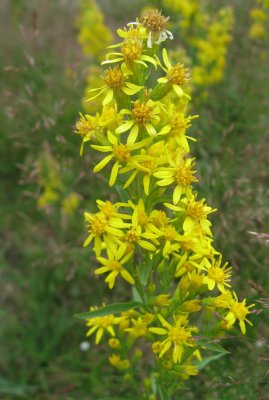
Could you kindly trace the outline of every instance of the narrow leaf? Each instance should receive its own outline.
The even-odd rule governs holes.
[[[161,399],[162,400],[170,400],[170,397],[167,392],[161,384],[159,384],[159,391]]]
[[[204,358],[203,360],[195,364],[198,370],[200,370],[207,366],[207,365],[213,361],[218,359],[224,356],[226,354],[224,353],[217,353],[217,354]]]
[[[130,310],[141,306],[142,305],[141,303],[136,301],[132,301],[132,302],[119,303],[111,304],[96,310],[77,314],[74,316],[79,318],[86,319],[113,314],[115,314]]]
[[[201,346],[209,350],[219,353],[225,354],[229,354],[229,352],[220,345],[216,343],[208,342],[206,342],[199,340],[196,342]]]
[[[127,203],[129,199],[129,197],[127,193],[121,186],[117,185],[115,185],[115,188],[118,193],[119,196],[121,201]]]
[[[151,268],[151,261],[149,260],[145,260],[138,268],[138,274],[140,281],[144,286],[147,284]]]

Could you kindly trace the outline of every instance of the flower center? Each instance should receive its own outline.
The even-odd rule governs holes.
[[[192,272],[195,268],[193,264],[191,262],[187,261],[183,263],[182,267],[184,267],[188,272]]]
[[[171,121],[170,123],[172,128],[170,132],[171,134],[182,133],[185,131],[185,130],[188,126],[188,124],[183,113],[177,113],[172,116]],[[181,132],[182,130],[183,132]]]
[[[115,271],[119,271],[118,272],[122,270],[123,268],[121,264],[116,260],[114,260],[110,262],[109,265],[110,268]]]
[[[139,126],[143,126],[144,125],[151,120],[151,117],[152,107],[144,103],[135,102],[134,105],[132,112],[132,116],[134,120]]]
[[[144,167],[150,170],[150,172],[153,172],[155,169],[155,164],[156,166],[155,160],[144,160],[146,161],[142,161],[141,164]]]
[[[170,330],[169,334],[169,337],[172,342],[179,344],[181,344],[187,341],[188,337],[189,336],[187,331],[184,328],[180,327],[174,327]]]
[[[171,241],[175,240],[177,234],[176,229],[172,226],[167,226],[164,230],[164,232],[166,240]]]
[[[113,148],[114,154],[116,159],[121,162],[127,162],[130,156],[130,152],[128,146],[123,144],[118,144],[120,145],[114,145]]]
[[[146,213],[142,211],[138,213],[138,221],[139,225],[144,226],[146,226],[148,222],[148,217]]]
[[[139,240],[139,236],[136,231],[131,229],[131,230],[128,231],[126,235],[126,238],[129,243],[134,243],[138,241]]]
[[[94,215],[94,216],[91,222],[91,229],[92,233],[98,236],[100,236],[104,233],[105,233],[107,225],[107,221],[104,215],[98,214],[100,215]]]
[[[189,78],[188,69],[184,68],[183,64],[177,64],[177,65],[169,70],[167,74],[167,77],[170,83],[182,86],[182,85],[186,84],[189,80]]]
[[[84,136],[85,136],[95,129],[95,127],[92,121],[85,119],[80,119],[76,124],[76,133],[77,133],[83,137]]]
[[[208,277],[219,283],[223,283],[225,280],[225,275],[224,271],[221,268],[214,266],[208,271]]]
[[[145,12],[141,20],[142,25],[153,33],[156,34],[160,33],[166,29],[167,23],[169,19],[169,17],[165,17],[156,9],[152,9],[145,11]]]
[[[91,319],[92,324],[90,325],[96,325],[100,327],[104,327],[105,328],[110,326],[113,325],[114,320],[114,316],[110,315],[106,315],[108,316],[98,317],[96,317]]]
[[[194,173],[191,169],[191,166],[182,165],[176,169],[174,174],[174,178],[177,184],[182,185],[180,186],[186,187],[190,185],[195,179],[193,176],[193,172]]]
[[[241,303],[237,303],[235,302],[231,307],[230,309],[234,314],[237,319],[241,319],[241,320],[245,319],[246,315],[249,314],[249,310]]]
[[[204,218],[205,214],[204,213],[202,200],[198,202],[190,202],[186,210],[187,217],[188,216],[192,218],[198,220]]]
[[[142,53],[142,46],[140,41],[132,39],[130,39],[125,41],[124,41],[121,47],[121,51],[125,61],[128,63],[132,63],[135,60],[139,59]]]
[[[118,67],[111,68],[105,71],[104,80],[108,87],[109,87],[112,89],[119,89],[123,87],[125,81],[124,76],[122,73],[121,69],[117,66]]]
[[[157,210],[157,215],[154,216],[153,221],[153,222],[156,227],[160,227],[166,225],[167,223],[167,217],[165,212],[161,210],[159,210],[158,212]]]
[[[191,240],[184,240],[186,241],[181,241],[180,244],[182,249],[187,251],[188,250],[192,250],[194,246],[194,242]]]

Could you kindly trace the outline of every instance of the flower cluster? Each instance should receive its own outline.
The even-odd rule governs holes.
[[[267,30],[269,18],[269,1],[267,0],[256,0],[256,6],[251,9],[250,14],[251,22],[251,26],[249,32],[249,37],[256,40],[261,40],[266,38],[267,34]]]
[[[95,275],[103,276],[110,290],[123,284],[132,289],[133,301],[93,308],[85,316],[89,328],[87,336],[95,335],[96,344],[106,339],[113,352],[109,359],[110,363],[119,370],[127,370],[130,377],[134,366],[144,356],[141,350],[150,343],[152,356],[156,361],[156,379],[158,384],[169,384],[171,392],[176,379],[185,379],[198,373],[204,353],[215,348],[221,356],[226,352],[212,341],[239,324],[241,331],[245,333],[251,306],[246,306],[246,300],[239,301],[231,286],[231,268],[214,247],[209,215],[217,211],[200,198],[194,186],[198,179],[195,168],[195,159],[190,156],[190,141],[197,141],[188,132],[193,120],[198,115],[188,115],[187,107],[191,97],[185,92],[191,75],[181,62],[172,63],[165,48],[160,49],[164,40],[170,38],[166,25],[168,20],[155,10],[123,29],[118,29],[119,43],[110,47],[104,62],[103,85],[90,91],[90,97],[95,96],[101,99],[101,110],[94,115],[81,115],[75,130],[82,138],[82,143],[96,153],[96,162],[93,168],[94,173],[103,173],[111,188],[115,188],[119,196],[118,201],[106,200],[96,200],[96,211],[84,212],[88,233],[84,246],[92,245],[96,260]]]
[[[79,14],[76,23],[78,30],[78,39],[79,43],[82,47],[83,53],[88,56],[99,59],[102,55],[104,51],[104,48],[112,42],[113,38],[112,34],[109,29],[105,24],[104,17],[95,0],[80,0],[79,4],[80,8]]]
[[[230,7],[221,8],[215,16],[211,15],[206,11],[205,2],[198,0],[163,0],[162,2],[165,9],[173,11],[175,18],[175,26],[179,27],[180,36],[183,38],[186,48],[191,48],[194,58],[192,61],[193,72],[192,76],[193,80],[193,84],[198,86],[203,87],[217,83],[222,80],[226,64],[226,58],[228,46],[232,39],[231,32],[233,24],[233,13]]]
[[[62,176],[59,163],[50,151],[48,149],[40,154],[36,163],[38,185],[40,189],[40,193],[37,200],[37,205],[39,209],[46,210],[51,210],[55,206],[59,207],[63,215],[71,215],[79,207],[80,201],[80,197],[78,193],[74,192],[68,192],[67,188],[68,186]]]

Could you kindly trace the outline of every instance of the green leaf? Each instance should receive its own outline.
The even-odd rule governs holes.
[[[127,203],[130,198],[125,190],[119,185],[115,185],[115,188],[119,196],[121,201]]]
[[[92,318],[101,316],[105,316],[107,315],[120,313],[132,309],[139,307],[143,306],[142,305],[141,303],[136,301],[132,301],[132,302],[119,303],[108,305],[99,309],[82,313],[77,314],[74,316],[80,318],[85,319]]]
[[[151,268],[151,260],[146,260],[139,266],[138,267],[138,274],[140,281],[144,286],[147,284]]]
[[[167,392],[161,384],[158,385],[158,386],[161,399],[162,400],[170,400],[170,397]]]
[[[229,352],[223,353],[224,352],[220,353],[220,352],[214,355],[210,356],[209,356],[203,359],[202,361],[195,363],[195,365],[199,371],[200,370],[202,369],[206,366],[213,361],[218,359],[222,357]]]
[[[199,340],[196,342],[201,346],[209,350],[219,353],[225,354],[229,354],[229,352],[220,345],[216,343],[208,342],[206,342]]]
[[[143,303],[141,302],[143,302],[143,298],[142,298],[140,293],[137,287],[133,286],[132,287],[132,295],[135,302]]]

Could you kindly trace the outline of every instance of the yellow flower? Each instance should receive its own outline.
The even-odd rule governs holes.
[[[172,346],[173,348],[173,362],[176,363],[181,362],[182,357],[185,347],[193,347],[192,331],[196,331],[197,329],[187,326],[188,322],[187,318],[184,316],[174,316],[174,324],[168,323],[159,313],[158,317],[161,323],[162,327],[153,327],[149,328],[149,331],[155,334],[168,337],[162,342],[161,350],[159,354],[160,359]]]
[[[165,206],[171,209],[176,212],[184,212],[185,218],[183,224],[183,230],[187,235],[193,231],[197,224],[201,225],[205,233],[211,236],[211,232],[210,228],[211,224],[209,220],[207,219],[207,215],[216,211],[216,210],[204,204],[205,199],[203,199],[196,201],[196,195],[191,194],[190,198],[185,198],[180,201],[180,205],[176,206],[165,202]]]
[[[188,69],[184,68],[183,64],[179,63],[173,67],[168,58],[167,50],[164,47],[162,53],[164,65],[163,67],[159,60],[159,64],[166,73],[166,77],[162,77],[158,79],[158,84],[163,85],[163,89],[165,90],[164,94],[167,94],[172,88],[179,98],[183,96],[189,98],[188,94],[185,94],[182,88],[190,79]],[[160,89],[157,87],[155,91],[153,90],[151,98],[155,99],[156,94],[158,94],[157,90]]]
[[[181,235],[177,232],[176,228],[171,224],[167,224],[167,225],[160,229],[163,235],[164,244],[163,249],[163,255],[166,256],[176,251],[180,248]]]
[[[201,303],[199,299],[193,299],[195,300],[190,300],[183,303],[183,307],[182,307],[184,312],[187,313],[192,313],[200,311],[202,307],[201,308]]]
[[[102,62],[102,65],[120,62],[122,61],[122,68],[124,72],[130,73],[130,71],[134,66],[138,64],[142,65],[147,68],[147,62],[154,65],[156,67],[157,65],[156,60],[152,57],[150,55],[144,54],[143,43],[142,39],[135,37],[130,38],[126,38],[122,43],[115,45],[109,46],[112,48],[121,47],[121,52],[113,52],[108,54],[105,61]],[[115,58],[110,59],[111,56]]]
[[[210,267],[207,271],[207,276],[204,277],[204,284],[207,284],[209,290],[213,290],[216,285],[221,292],[225,292],[225,286],[230,287],[230,284],[227,282],[230,282],[231,271],[232,267],[227,268],[228,263],[226,262],[221,268],[222,257],[219,257],[219,259],[215,261],[215,260],[212,261],[212,265]]]
[[[70,215],[78,208],[80,201],[80,196],[76,193],[71,193],[66,197],[65,197],[62,203],[62,210],[64,214]]]
[[[80,155],[84,154],[83,153],[83,148],[85,143],[92,140],[93,139],[95,139],[97,134],[102,131],[103,124],[100,116],[98,112],[95,116],[92,116],[88,114],[82,115],[84,114],[80,113],[79,112],[80,118],[76,123],[76,128],[75,133],[79,134],[82,138],[82,142],[80,150]]]
[[[129,120],[123,122],[123,124],[116,129],[116,133],[120,134],[130,130],[127,142],[131,144],[135,143],[139,133],[145,129],[150,136],[153,137],[157,134],[154,124],[158,123],[160,119],[159,115],[160,113],[160,109],[159,104],[152,101],[152,100],[142,102],[140,101],[135,101],[133,105],[132,110],[124,109],[121,110],[121,114],[130,116]],[[163,127],[162,131],[167,128]]]
[[[156,178],[160,179],[156,184],[162,187],[168,186],[174,184],[176,185],[173,192],[173,203],[177,205],[181,197],[184,193],[188,197],[192,196],[192,191],[191,184],[198,181],[194,174],[197,172],[192,169],[194,161],[194,159],[184,158],[181,153],[178,153],[174,159],[170,156],[168,156],[170,167],[162,167],[158,169],[158,171],[153,174]]]
[[[97,201],[96,199],[97,206],[98,208],[108,221],[115,221],[115,219],[120,222],[123,219],[131,219],[131,216],[126,214],[121,213],[117,212],[120,207],[126,207],[125,203],[113,203],[109,201],[103,201],[99,199]]]
[[[189,144],[187,139],[192,141],[196,141],[196,139],[186,135],[186,130],[191,127],[191,123],[192,119],[197,118],[199,115],[190,116],[186,117],[182,111],[176,111],[172,104],[167,110],[165,109],[166,114],[168,119],[167,130],[169,129],[168,136],[174,139],[179,146],[187,153],[191,150],[190,149]],[[157,135],[166,134],[161,132]]]
[[[173,35],[170,31],[166,29],[168,21],[169,21],[169,17],[164,17],[161,12],[156,9],[147,9],[140,20],[142,25],[146,28],[148,32],[147,47],[152,48],[153,43],[158,44],[162,43],[164,41],[168,38],[172,40],[173,39]]]
[[[218,296],[213,299],[213,303],[215,307],[220,308],[229,308],[231,304],[233,301],[233,297],[232,292],[231,292],[228,290],[223,292]]]
[[[112,314],[110,314],[110,315],[91,318],[87,320],[86,325],[91,328],[87,332],[86,336],[90,336],[94,333],[96,332],[95,343],[99,344],[105,332],[108,332],[111,336],[115,337],[114,325],[118,325],[120,323],[121,319],[120,317],[116,317]],[[91,311],[95,310],[97,308],[91,308]]]
[[[137,159],[137,165],[128,165],[121,169],[120,173],[127,173],[133,171],[124,185],[124,189],[128,188],[134,180],[139,173],[143,174],[143,188],[146,196],[149,196],[151,183],[151,178],[154,172],[156,172],[158,166],[164,164],[167,159],[162,155],[164,146],[164,141],[161,141],[154,144],[146,149],[141,149],[140,153],[141,157],[141,160]]]
[[[155,304],[158,306],[167,306],[171,303],[171,299],[169,299],[170,295],[171,294],[161,294],[155,297]]]
[[[93,170],[95,173],[101,171],[113,158],[116,160],[111,170],[111,173],[109,183],[110,187],[114,185],[117,179],[118,173],[121,166],[126,164],[135,166],[139,165],[137,161],[138,160],[140,161],[147,158],[142,156],[136,155],[132,156],[131,152],[136,150],[144,146],[148,143],[150,139],[145,139],[139,142],[132,144],[126,144],[120,143],[117,136],[108,131],[107,134],[107,138],[110,145],[91,145],[91,147],[98,151],[103,152],[110,152],[111,154],[107,156],[96,165]]]
[[[126,82],[127,74],[123,72],[119,66],[115,66],[117,67],[107,69],[103,77],[104,85],[98,88],[92,89],[88,92],[96,92],[98,93],[86,100],[87,101],[91,101],[96,98],[103,94],[105,94],[102,104],[104,106],[109,104],[113,100],[114,96],[119,97],[124,93],[130,96],[135,94],[139,92],[144,86],[139,86],[134,84],[130,82]]]
[[[132,209],[133,209],[132,220],[132,227],[136,227],[139,226],[143,232],[147,232],[147,231],[152,233],[156,235],[153,237],[152,235],[151,239],[157,238],[161,236],[163,234],[162,233],[153,223],[150,216],[146,213],[145,205],[143,199],[140,198],[137,205],[131,202],[129,204]],[[158,244],[157,240],[155,243]]]
[[[138,317],[137,319],[132,318],[131,320],[132,322],[132,326],[128,328],[125,329],[125,331],[135,338],[140,337],[146,336],[148,332],[148,330],[147,325],[153,320],[149,321],[147,320],[142,317]]]
[[[180,281],[179,285],[180,291],[184,294],[197,294],[197,292],[203,285],[203,277],[200,272],[194,270],[189,274],[184,275]]]
[[[120,346],[121,345],[119,339],[115,338],[110,338],[108,342],[109,346],[114,349],[118,349]]]
[[[51,204],[53,204],[57,202],[59,198],[59,193],[54,190],[53,188],[47,187],[46,187],[43,193],[38,197],[37,204],[39,208],[43,208]]]
[[[80,0],[79,5],[80,3],[79,17],[78,17],[76,25],[79,31],[78,40],[80,44],[85,55],[90,55],[94,57],[99,59],[103,53],[103,49],[111,43],[113,38],[113,35],[105,24],[103,15],[100,9],[94,0]]]
[[[108,283],[110,290],[114,287],[116,277],[119,275],[126,281],[132,285],[135,283],[134,279],[124,266],[128,262],[132,256],[132,253],[125,254],[125,250],[126,250],[125,246],[119,246],[116,253],[111,252],[109,248],[107,250],[108,255],[108,259],[101,257],[97,257],[97,260],[104,266],[95,270],[95,274],[101,274],[109,272],[109,274],[104,281]]]
[[[239,325],[242,333],[245,334],[246,332],[246,328],[245,323],[246,321],[249,325],[253,325],[252,324],[246,317],[250,313],[249,309],[255,305],[253,304],[246,306],[246,300],[245,298],[242,302],[238,302],[238,299],[235,293],[234,294],[235,299],[233,299],[230,305],[230,310],[226,316],[225,319],[228,323],[228,327],[229,327],[233,326],[237,319],[239,321]]]
[[[100,212],[93,214],[86,212],[84,214],[85,221],[89,224],[88,225],[89,236],[84,243],[84,247],[90,244],[94,238],[94,250],[97,256],[100,256],[102,248],[102,241],[104,241],[105,245],[110,248],[115,248],[116,239],[123,235],[123,229],[130,225],[125,223],[120,219],[113,219],[107,220],[106,215]]]
[[[188,274],[189,277],[191,277],[191,274],[196,268],[201,269],[201,266],[197,263],[193,261],[192,261],[188,258],[188,254],[186,251],[180,258],[180,259],[176,267],[175,276],[175,277],[179,277],[183,275]]]
[[[121,238],[122,242],[126,245],[125,246],[126,251],[129,248],[133,249],[136,244],[137,244],[144,249],[149,251],[153,251],[153,253],[156,249],[156,248],[154,244],[149,242],[148,240],[152,241],[156,244],[158,244],[157,239],[156,241],[157,236],[156,234],[151,232],[152,231],[147,230],[143,233],[140,225],[135,225],[137,226],[132,226]]]
[[[109,357],[109,361],[111,365],[119,369],[120,370],[124,370],[129,368],[130,367],[130,363],[128,359],[121,360],[120,356],[115,354],[113,354]]]

